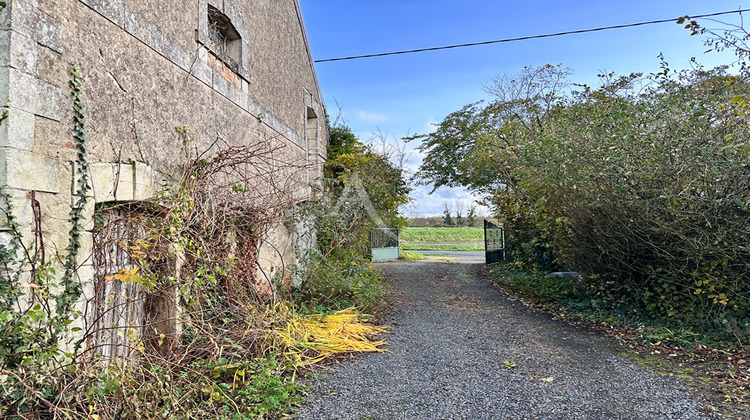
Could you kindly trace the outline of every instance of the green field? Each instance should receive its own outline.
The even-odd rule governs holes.
[[[400,230],[400,245],[403,250],[439,250],[462,251],[484,251],[483,228],[479,227],[410,227]]]

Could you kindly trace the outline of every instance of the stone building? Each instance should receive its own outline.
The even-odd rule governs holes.
[[[8,195],[25,241],[42,240],[49,261],[64,258],[69,238],[71,208],[79,201],[80,163],[75,129],[77,113],[70,87],[72,63],[80,70],[88,172],[91,186],[83,213],[85,219],[76,266],[76,277],[84,287],[84,299],[92,299],[96,279],[106,273],[96,266],[94,218],[109,217],[107,204],[145,202],[178,180],[186,159],[199,152],[209,156],[221,146],[227,148],[264,143],[273,149],[273,159],[266,159],[265,175],[275,175],[291,197],[290,205],[308,199],[320,176],[326,150],[325,113],[297,0],[181,0],[7,0],[0,14],[0,103],[4,117],[0,126],[0,185]],[[295,259],[295,247],[300,241],[293,224],[277,220],[257,242],[258,265],[266,277],[280,276]],[[0,243],[9,243],[8,225],[3,215],[0,219]]]

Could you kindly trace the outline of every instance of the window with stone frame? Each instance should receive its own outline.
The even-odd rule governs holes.
[[[216,8],[209,4],[207,7],[207,20],[208,24],[207,31],[208,43],[207,47],[226,65],[234,72],[238,72],[242,58],[242,38],[228,17]]]

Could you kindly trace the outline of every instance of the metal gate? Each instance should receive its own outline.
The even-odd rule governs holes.
[[[136,277],[138,268],[131,251],[137,240],[146,236],[142,226],[137,223],[138,213],[124,205],[97,211],[96,216],[103,225],[94,231],[94,263],[97,279],[94,310],[90,314],[95,328],[92,345],[105,359],[130,358],[142,344],[143,328],[145,321],[145,304],[146,296],[138,282],[126,280],[130,277]]]
[[[396,228],[375,228],[370,234],[370,241],[372,257],[372,262],[397,260],[399,257],[399,230]]]
[[[506,257],[506,250],[505,231],[504,227],[496,225],[484,219],[485,256],[486,264],[492,264],[504,260]]]

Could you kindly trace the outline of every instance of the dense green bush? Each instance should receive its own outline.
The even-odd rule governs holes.
[[[382,305],[386,284],[386,279],[377,273],[367,264],[338,261],[330,259],[312,258],[306,262],[305,268],[299,273],[302,281],[300,287],[293,292],[294,300],[305,307],[310,309],[322,306],[328,309],[342,309],[355,306],[365,313],[377,312],[378,306]]]
[[[519,173],[524,192],[533,200],[537,224],[546,231],[560,261],[567,266],[585,272],[602,294],[612,299],[629,300],[649,312],[692,319],[698,316],[708,321],[722,314],[742,316],[741,309],[750,306],[750,250],[748,246],[750,209],[750,146],[747,140],[747,122],[743,111],[732,105],[748,88],[747,84],[720,69],[711,72],[693,71],[667,77],[667,72],[643,80],[635,76],[613,80],[595,91],[585,90],[569,105],[557,108],[550,114],[535,141],[523,151]]]
[[[338,309],[355,306],[364,312],[373,312],[381,304],[385,288],[385,279],[374,271],[370,264],[370,252],[369,233],[377,226],[404,227],[407,221],[397,213],[399,206],[408,202],[409,189],[404,178],[403,170],[385,155],[360,142],[349,127],[342,125],[329,126],[330,138],[321,194],[318,200],[308,202],[300,208],[300,215],[317,233],[316,247],[299,256],[300,262],[296,274],[299,285],[292,292],[294,298],[303,308]]]
[[[568,71],[559,67],[528,68],[517,78],[500,78],[489,88],[499,99],[486,105],[473,104],[447,117],[423,143],[427,156],[420,175],[440,185],[464,185],[484,194],[511,233],[511,254],[518,268],[534,271],[554,270],[560,266],[582,272],[595,298],[625,305],[652,316],[665,316],[686,324],[727,331],[740,338],[750,333],[750,152],[746,74],[730,75],[725,68],[672,72],[664,62],[662,72],[645,77],[638,74],[622,77],[603,74],[600,88],[567,84]]]

